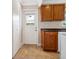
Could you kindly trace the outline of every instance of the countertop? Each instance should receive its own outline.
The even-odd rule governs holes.
[[[59,32],[66,32],[66,29],[64,28],[41,28],[42,31],[53,31],[56,32],[54,31]]]

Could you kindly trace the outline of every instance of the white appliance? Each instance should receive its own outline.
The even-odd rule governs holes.
[[[66,59],[66,32],[59,32],[58,34],[59,38],[58,43],[58,49],[59,47],[58,51],[60,51],[60,59]]]

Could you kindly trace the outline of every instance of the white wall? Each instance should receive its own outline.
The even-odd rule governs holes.
[[[21,38],[21,34],[22,26],[21,20],[22,22],[21,15],[21,7],[18,1],[14,0],[13,1],[13,7],[12,5],[13,9],[13,16],[12,23],[13,21],[12,25],[13,24],[12,28],[13,26],[12,30],[13,28],[13,39],[12,37],[13,41],[13,47],[12,45],[13,49],[12,47],[13,53],[12,51],[12,56],[16,56],[15,55],[20,47],[21,47],[22,43],[21,40],[22,42]]]

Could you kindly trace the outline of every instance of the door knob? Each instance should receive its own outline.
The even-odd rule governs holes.
[[[36,29],[35,31],[37,31]]]
[[[35,27],[35,31],[37,31],[37,27]]]

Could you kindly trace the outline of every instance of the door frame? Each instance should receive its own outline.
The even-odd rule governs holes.
[[[39,24],[38,18],[38,9],[35,9],[35,10],[31,12],[29,11],[30,12],[25,12],[24,15],[24,19],[25,17],[25,16],[31,14],[32,15],[33,14],[37,15],[36,18],[37,16],[37,23],[38,21],[37,26],[37,36],[39,36],[39,28],[38,24]],[[37,41],[37,45],[39,45],[39,44],[38,40],[39,42],[39,37],[36,38],[38,38]],[[26,44],[25,42],[24,42],[25,38],[23,38],[23,42]],[[26,19],[25,19],[22,21],[26,21]],[[25,24],[22,25],[25,26]],[[24,27],[23,28],[24,30]],[[23,35],[24,35],[24,34],[23,33]]]

